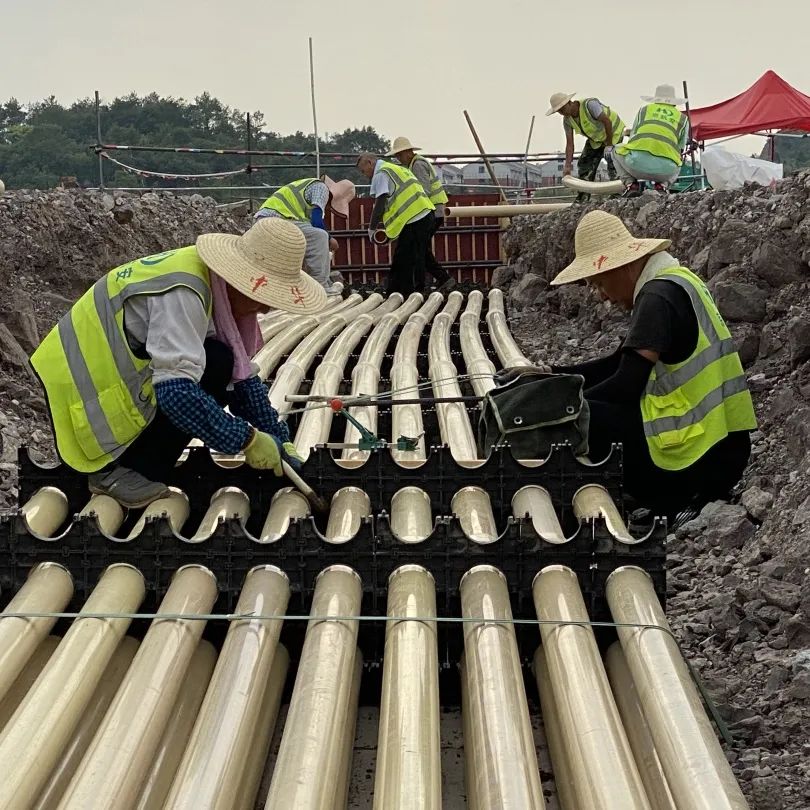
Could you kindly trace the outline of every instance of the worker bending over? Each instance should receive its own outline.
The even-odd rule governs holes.
[[[750,454],[750,432],[758,425],[742,366],[728,329],[703,281],[667,252],[669,240],[634,238],[618,218],[600,210],[584,215],[575,232],[575,260],[552,281],[553,286],[583,280],[603,298],[632,312],[628,333],[618,351],[608,356],[569,367],[551,367],[556,372],[583,374],[586,397],[590,406],[589,457],[596,462],[608,457],[613,443],[622,442],[625,490],[643,504],[671,517],[691,502],[725,498],[744,473]]]
[[[302,314],[318,312],[327,300],[322,286],[301,271],[306,242],[300,230],[283,219],[261,219],[245,235],[203,234],[195,244],[129,262],[108,272],[88,290],[48,334],[31,357],[31,364],[44,386],[59,455],[69,467],[89,475],[89,491],[110,496],[126,507],[141,507],[167,494],[174,465],[192,437],[213,449],[228,454],[243,453],[249,466],[282,474],[281,459],[300,460],[250,358],[262,343],[256,315],[271,308]]]
[[[655,95],[641,98],[649,103],[640,108],[633,125],[628,143],[616,146],[613,153],[613,159],[620,178],[626,187],[625,196],[637,196],[642,190],[639,181],[653,181],[657,190],[662,191],[679,176],[683,160],[682,155],[685,148],[688,134],[688,118],[676,108],[686,100],[676,97],[674,87],[670,85],[661,85],[656,88]]]
[[[601,159],[605,158],[610,179],[616,179],[617,175],[612,158],[614,146],[622,141],[625,126],[618,114],[596,98],[588,98],[581,100],[573,100],[574,95],[557,92],[550,97],[550,107],[546,113],[547,117],[557,113],[563,116],[564,130],[566,138],[564,176],[572,174],[574,147],[574,131],[585,136],[586,141],[577,163],[578,177],[583,180],[594,182]],[[586,200],[591,196],[581,192],[577,198],[580,202]]]
[[[425,260],[433,230],[434,207],[415,175],[406,167],[379,158],[371,153],[363,153],[358,157],[357,166],[361,173],[371,180],[370,194],[375,200],[368,231],[369,238],[373,243],[375,235],[381,224],[387,238],[395,242],[387,286],[388,293],[399,292],[405,296],[424,289],[426,269]]]
[[[268,217],[281,217],[294,223],[303,232],[306,242],[304,265],[308,273],[332,296],[342,292],[342,285],[330,282],[331,259],[330,250],[336,251],[338,247],[336,239],[330,237],[325,222],[326,213],[329,208],[336,214],[348,219],[349,204],[355,196],[355,185],[349,180],[334,181],[325,175],[322,180],[315,178],[307,178],[295,181],[280,188],[265,201],[255,216],[256,220]]]
[[[431,240],[429,240],[425,258],[426,273],[434,278],[435,285],[440,292],[447,293],[456,286],[456,282],[438,262],[432,248],[432,239],[443,224],[448,197],[431,161],[421,155],[416,154],[416,149],[407,138],[401,136],[395,138],[392,149],[387,153],[386,157],[395,157],[400,164],[411,170],[420,182],[425,193],[433,204],[435,208],[432,226]]]

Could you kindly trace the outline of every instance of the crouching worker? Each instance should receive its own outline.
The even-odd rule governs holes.
[[[203,234],[194,245],[135,260],[111,270],[87,291],[46,337],[30,359],[44,387],[59,455],[67,465],[88,475],[90,492],[109,495],[126,507],[141,507],[166,494],[175,463],[193,436],[220,453],[244,453],[248,465],[282,474],[281,459],[298,460],[287,429],[269,402],[266,388],[249,359],[262,343],[256,315],[272,308],[303,314],[317,312],[326,302],[324,287],[302,272],[306,240],[299,229],[282,219],[270,218],[259,221],[245,235]]]
[[[623,443],[625,491],[660,514],[672,516],[689,504],[725,498],[744,473],[751,450],[749,431],[756,429],[755,413],[740,360],[727,327],[703,281],[666,252],[671,240],[634,238],[617,217],[597,210],[582,217],[575,234],[575,260],[552,281],[553,286],[583,280],[603,298],[631,312],[628,334],[615,354],[575,366],[551,368],[556,372],[582,374],[585,379],[585,396],[590,406],[589,455],[593,462],[608,456],[612,443]]]

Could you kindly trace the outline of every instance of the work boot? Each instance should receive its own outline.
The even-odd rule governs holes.
[[[156,500],[169,494],[169,488],[163,483],[151,481],[136,471],[117,465],[111,469],[92,474],[88,478],[88,486],[91,493],[107,495],[115,499],[118,503],[127,508],[137,508],[144,507]]]
[[[654,183],[653,187],[656,192],[666,193],[667,192],[667,188],[661,183],[658,182]]]
[[[642,192],[641,186],[639,182],[633,182],[626,187],[624,193],[623,191],[622,197],[626,198],[630,198],[639,197]]]
[[[441,293],[446,294],[453,290],[456,287],[457,283],[451,276],[446,280],[441,285],[437,287],[437,291]]]

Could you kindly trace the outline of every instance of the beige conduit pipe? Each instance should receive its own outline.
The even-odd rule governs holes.
[[[57,806],[83,759],[139,648],[139,641],[126,635],[116,649],[87,707],[83,713],[69,743],[62,753],[59,761],[52,771],[32,810],[51,810]],[[91,801],[93,808],[103,806]]]
[[[617,507],[607,490],[600,485],[590,484],[579,489],[573,497],[573,510],[575,515],[580,522],[590,521],[602,517],[610,534],[619,541],[626,544],[634,544],[638,542],[629,532],[623,519]]]
[[[337,491],[333,496],[324,537],[331,543],[340,544],[350,541],[359,531],[363,519],[371,515],[371,506],[368,494],[362,489],[355,487],[344,487]]]
[[[123,522],[125,515],[124,510],[116,500],[106,495],[94,494],[79,514],[80,517],[94,515],[100,530],[108,537],[113,538]]]
[[[620,194],[624,191],[625,187],[621,180],[615,180],[600,182],[583,180],[572,176],[564,176],[562,179],[562,184],[567,187],[578,192],[582,192],[597,195],[605,195]]]
[[[462,352],[467,372],[470,376],[470,383],[477,396],[483,396],[495,387],[493,377],[496,372],[496,368],[489,358],[483,345],[479,331],[479,325],[483,300],[483,294],[478,290],[474,290],[469,293],[466,307],[460,318],[460,339]]]
[[[21,810],[30,806],[31,799],[41,791],[81,718],[114,652],[130,623],[130,619],[80,618],[74,620],[56,651],[0,735],[0,760],[3,764],[4,777],[0,782],[0,806],[6,810]],[[81,613],[130,613],[137,609],[145,595],[144,579],[138,570],[129,565],[115,564],[106,569],[82,609]]]
[[[656,625],[666,630],[617,627],[619,639],[673,797],[679,810],[747,810],[748,805],[718,742],[677,644],[669,633],[669,627],[649,577],[643,570],[635,567],[617,568],[609,577],[606,586],[607,597],[614,622]]]
[[[357,362],[352,371],[352,396],[372,396],[378,393],[382,361],[387,347],[395,331],[402,323],[419,309],[423,302],[423,296],[419,293],[413,293],[397,310],[384,316],[375,327],[365,342]],[[349,408],[349,413],[369,430],[373,433],[377,434],[377,419],[378,411],[376,406],[355,406]],[[369,452],[354,448],[345,448],[342,452],[342,460],[363,463],[368,459]],[[356,427],[347,419],[344,440],[346,444],[357,444],[361,438]]]
[[[56,622],[56,618],[18,618],[0,614],[0,700],[1,702],[39,646],[48,635]],[[73,580],[66,568],[56,563],[40,563],[32,569],[26,581],[2,613],[49,612],[60,612],[67,606],[73,594]]]
[[[0,702],[0,732],[3,729],[20,704],[30,688],[39,676],[61,640],[59,636],[49,635],[44,638],[35,649],[22,670],[7,690],[4,697]]]
[[[678,810],[671,793],[641,705],[639,701],[636,688],[619,642],[614,642],[608,649],[605,659],[606,669],[627,736],[649,800],[653,810]]]
[[[457,218],[486,217],[508,217],[521,215],[546,214],[566,209],[571,207],[571,203],[536,203],[532,204],[513,204],[470,206],[450,206],[446,208],[446,216]]]
[[[259,317],[259,324],[263,342],[266,343],[276,335],[310,316],[302,316],[276,310]],[[358,294],[354,294],[346,298],[333,301],[328,301],[326,307],[316,314],[319,319],[351,307],[358,303],[363,298]]]
[[[514,627],[507,623],[487,623],[493,619],[511,621],[512,617],[506,580],[502,572],[492,566],[482,565],[470,569],[459,583],[463,618],[480,618],[481,621],[464,623],[465,673],[466,679],[464,756],[465,769],[470,781],[468,793],[476,797],[473,806],[477,810],[500,808],[512,810],[540,810],[545,807]]]
[[[488,544],[498,539],[498,532],[489,495],[484,489],[476,486],[468,486],[457,491],[451,501],[451,512],[458,517],[462,530],[469,539],[479,544]]]
[[[389,621],[386,626],[381,703],[374,791],[374,810],[441,810],[441,786],[438,661],[436,623],[420,621]],[[431,617],[436,615],[436,599],[434,578],[426,569],[417,565],[404,565],[394,571],[388,579],[387,614],[391,616]]]
[[[51,537],[64,523],[68,514],[68,499],[62,491],[54,487],[47,486],[39,489],[32,496],[21,508],[21,512],[31,533],[42,538]]]
[[[462,729],[464,748],[464,778],[467,810],[488,810],[483,805],[478,793],[479,784],[476,778],[476,770],[477,764],[475,760],[473,737],[470,722],[470,710],[468,681],[465,655],[462,651],[459,662],[459,673],[461,689],[461,703]]]
[[[343,750],[347,721],[351,713],[349,702],[352,693],[358,630],[358,621],[329,618],[359,615],[363,586],[358,574],[348,566],[334,565],[321,572],[317,578],[310,615],[292,697],[265,807],[269,810],[292,807],[296,810],[332,810],[336,791],[345,778],[339,772],[345,763]]]
[[[430,497],[423,489],[413,486],[405,486],[393,494],[391,501],[391,532],[400,542],[413,543],[424,541],[433,532],[433,523]]]
[[[503,292],[497,288],[491,289],[488,296],[489,304],[486,320],[491,340],[503,368],[523,367],[533,365],[520,350],[510,332],[506,319],[503,303]]]
[[[166,516],[173,531],[179,535],[190,513],[190,507],[188,498],[185,493],[171,486],[169,495],[153,502],[144,510],[127,538],[129,540],[137,539],[146,526],[147,520],[160,518]]]
[[[256,734],[256,727],[282,624],[282,620],[246,618],[232,621],[189,741],[164,806],[164,810],[228,810],[243,778],[247,753]],[[283,615],[288,603],[290,591],[288,577],[276,566],[262,565],[248,572],[235,610],[236,614]]]
[[[187,565],[177,570],[133,662],[88,751],[59,805],[59,810],[77,810],[91,806],[98,809],[123,810],[134,806],[172,712],[192,657],[205,627],[205,621],[194,620],[160,619],[160,614],[205,614],[211,612],[218,593],[216,579],[210,570],[198,565]]]
[[[550,543],[561,544],[567,541],[557,515],[554,509],[551,497],[546,489],[538,485],[529,485],[517,490],[511,501],[512,513],[515,518],[522,518],[527,516],[531,519],[534,530],[543,540]]]
[[[259,541],[263,543],[271,543],[280,540],[288,530],[294,518],[302,518],[310,514],[310,506],[306,496],[291,487],[284,487],[274,494],[266,519],[260,534]]]
[[[357,718],[359,706],[359,695],[361,683],[363,666],[363,659],[361,651],[358,647],[355,652],[349,703],[349,712],[345,726],[342,740],[340,744],[341,756],[341,765],[334,793],[335,799],[334,806],[336,810],[346,810],[353,771],[352,766],[357,725]]]
[[[185,675],[182,687],[147,774],[143,781],[141,791],[134,810],[161,810],[186,747],[217,660],[217,652],[210,642],[203,640],[198,644]]]
[[[250,501],[245,492],[236,487],[221,487],[212,495],[209,507],[205,513],[195,534],[190,539],[195,542],[204,541],[212,536],[221,522],[229,518],[237,518],[244,523],[250,516]]]
[[[651,810],[611,692],[593,632],[589,626],[558,624],[541,624],[540,630],[566,752],[576,793],[576,809],[581,810]],[[589,619],[575,573],[565,566],[553,565],[545,567],[534,579],[533,594],[537,617],[542,621],[565,620],[586,623]]]

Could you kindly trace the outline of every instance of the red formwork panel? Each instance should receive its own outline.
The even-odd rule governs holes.
[[[488,285],[493,271],[501,262],[501,221],[496,217],[473,217],[469,218],[447,218],[434,239],[434,252],[438,261],[459,281],[467,281]],[[334,267],[353,285],[369,283],[384,284],[390,263],[390,245],[372,245],[368,239],[367,230],[374,202],[372,198],[362,197],[351,201],[348,220],[335,215],[330,210],[329,221],[330,233],[337,239],[338,247]],[[498,194],[465,194],[451,196],[448,205],[455,206],[491,205],[500,203]]]

